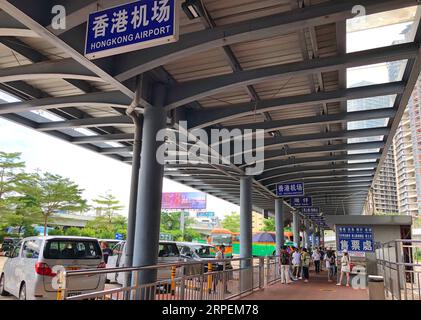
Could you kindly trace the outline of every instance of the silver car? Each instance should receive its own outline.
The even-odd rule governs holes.
[[[167,241],[160,241],[159,244],[158,260],[158,264],[176,264],[185,261],[180,257],[180,253],[177,246],[175,242]],[[107,268],[123,267],[127,266],[125,259],[126,253],[126,241],[121,241],[120,243],[114,246],[112,255],[108,257]],[[121,285],[124,283],[124,273],[120,272],[121,273],[111,273],[107,274],[107,280],[111,282],[115,282]],[[157,274],[158,280],[166,280],[171,278],[171,268],[159,268]],[[181,268],[177,268],[177,275],[181,275],[182,272]]]
[[[64,269],[69,270],[90,269],[105,268],[100,247],[97,239],[85,237],[49,236],[44,237],[38,236],[25,238],[9,253],[2,272],[0,276],[0,294],[5,295],[10,294],[17,297],[22,300],[32,300],[36,299],[51,300],[55,300],[57,296],[57,287],[53,285],[58,279],[57,272]],[[105,285],[105,275],[93,275],[80,278],[72,278],[68,281],[67,288],[68,296],[75,295],[103,290]]]

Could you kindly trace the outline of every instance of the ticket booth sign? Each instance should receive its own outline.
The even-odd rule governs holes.
[[[371,227],[357,226],[340,226],[336,228],[338,236],[338,247],[340,251],[346,250],[351,253],[352,252],[374,252],[374,246],[373,231]]]

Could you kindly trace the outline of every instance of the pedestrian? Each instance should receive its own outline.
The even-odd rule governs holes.
[[[323,247],[320,247],[319,254],[320,252],[320,260],[323,261],[325,255],[325,251]],[[323,271],[323,267],[321,263],[320,266],[320,271]]]
[[[107,264],[109,255],[110,256],[112,256],[113,252],[109,247],[107,242],[103,241],[100,243],[101,251],[102,249],[102,254],[104,259],[104,263]]]
[[[304,249],[303,247],[301,256],[302,264],[302,274],[304,278],[304,282],[306,282],[306,284],[309,280],[309,272],[310,256],[305,247]]]
[[[315,272],[318,273],[320,272],[321,256],[320,252],[318,248],[316,248],[316,250],[312,252],[312,257],[315,267]]]
[[[341,260],[341,264],[340,277],[339,282],[335,285],[340,286],[342,283],[343,276],[345,273],[346,277],[346,286],[348,287],[350,286],[349,281],[350,283],[350,266],[351,260],[350,258],[347,250],[343,250],[343,254]]]
[[[291,281],[289,273],[291,261],[291,257],[287,250],[287,246],[283,246],[281,251],[280,254],[280,265],[281,283],[284,284],[289,284],[293,281]]]
[[[332,282],[334,280],[332,280],[335,275],[336,260],[336,256],[333,250],[329,247],[327,250],[324,260],[325,260],[327,271],[328,269],[328,282]]]
[[[224,292],[227,294],[232,294],[230,293],[232,292],[228,291],[228,280],[226,276],[226,272],[224,272],[224,265],[226,264],[225,259],[225,247],[224,245],[220,245],[215,255],[215,259],[218,261],[217,264],[217,271],[219,272],[217,278],[216,276],[216,281],[214,281],[214,291],[216,291],[216,289],[217,283],[221,281],[224,282],[223,279],[225,279]]]
[[[292,255],[293,272],[294,278],[295,280],[300,279],[302,279],[300,275],[301,259],[301,255],[298,248],[296,246]]]

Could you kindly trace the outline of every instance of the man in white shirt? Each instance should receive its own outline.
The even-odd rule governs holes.
[[[320,272],[320,264],[321,256],[320,252],[318,248],[317,247],[315,251],[313,251],[312,257],[315,267],[315,272],[318,273]]]
[[[295,280],[299,279],[303,279],[302,278],[300,275],[301,259],[301,255],[298,248],[294,248],[294,251],[292,255],[292,262],[294,269],[293,275],[295,276]]]

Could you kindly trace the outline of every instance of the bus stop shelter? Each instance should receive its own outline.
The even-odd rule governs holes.
[[[242,257],[251,256],[251,212],[253,208],[274,213],[280,240],[285,216],[293,213],[294,223],[298,225],[299,213],[276,195],[276,184],[283,182],[305,182],[305,191],[324,215],[361,215],[369,189],[384,160],[420,72],[420,48],[419,9],[415,0],[328,1],[318,0],[215,0],[189,1],[181,8],[183,1],[178,1],[179,40],[173,43],[91,60],[83,55],[89,13],[119,5],[121,1],[64,0],[50,1],[0,0],[0,89],[17,99],[0,104],[0,116],[112,158],[132,165],[131,203],[129,210],[128,248],[134,253],[133,265],[156,264],[163,176],[240,205]],[[177,146],[177,156],[191,151],[182,136],[190,137],[192,129],[202,129],[210,135],[212,129],[264,130],[264,170],[256,175],[246,175],[248,163],[234,163],[236,152],[232,150],[222,163],[167,161],[164,165],[157,162],[156,152],[164,142],[156,140],[156,133],[165,128],[175,133],[176,140],[167,139],[165,143]],[[385,46],[369,46],[352,52],[347,48],[348,31],[370,28],[370,23],[394,24],[405,21],[411,23],[404,38]],[[362,76],[358,85],[348,85],[346,76],[362,67],[391,64],[389,80],[371,84]],[[66,10],[66,29],[53,28],[51,7],[62,4]],[[201,145],[214,157],[221,158],[218,143]],[[383,96],[382,104],[359,109],[365,100]],[[362,8],[367,15],[365,22],[347,24]],[[386,19],[376,19],[376,14],[385,14]],[[141,281],[150,281],[154,275],[148,275]],[[188,127],[179,126],[183,120]]]

